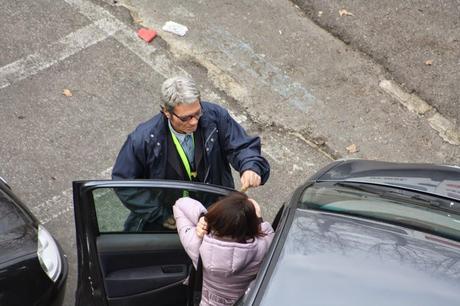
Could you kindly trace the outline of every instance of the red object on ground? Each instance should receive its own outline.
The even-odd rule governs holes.
[[[140,38],[149,43],[150,42],[156,37],[157,33],[155,30],[147,28],[140,28],[137,33]]]

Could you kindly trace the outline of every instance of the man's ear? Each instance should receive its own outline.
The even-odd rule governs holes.
[[[161,111],[164,115],[166,117],[169,119],[170,119],[171,115],[167,110],[166,107],[162,106],[164,107],[161,107]]]

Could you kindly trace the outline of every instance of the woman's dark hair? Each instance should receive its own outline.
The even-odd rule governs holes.
[[[238,242],[243,243],[258,236],[262,236],[265,234],[261,231],[259,219],[256,214],[255,207],[246,194],[234,192],[219,200],[210,206],[206,215],[205,216],[209,231],[214,233],[217,237],[229,237]]]

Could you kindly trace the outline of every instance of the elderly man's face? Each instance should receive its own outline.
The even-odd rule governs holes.
[[[202,113],[201,105],[199,100],[198,100],[191,104],[180,104],[176,105],[172,111],[165,111],[165,115],[167,116],[175,130],[180,133],[187,133],[187,134],[195,132],[197,128],[199,119],[201,117]]]

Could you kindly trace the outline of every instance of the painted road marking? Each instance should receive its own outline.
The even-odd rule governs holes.
[[[135,32],[102,8],[88,1],[72,0],[63,0],[76,9],[93,23],[70,34],[60,40],[49,45],[44,49],[5,66],[0,68],[0,89],[7,87],[16,82],[24,79],[52,66],[69,57],[111,36],[136,55],[158,73],[166,78],[175,74],[189,74],[177,66],[165,55],[159,54],[152,55],[157,49],[139,40]],[[30,209],[44,225],[45,224],[73,210],[73,194],[70,188]],[[98,177],[105,179],[110,179],[111,167],[100,173]]]
[[[226,55],[225,57],[233,60],[234,64],[242,70],[247,72],[252,79],[264,86],[266,86],[277,93],[290,104],[303,112],[307,112],[309,109],[317,100],[308,90],[299,83],[294,81],[288,76],[278,67],[269,62],[261,55],[256,53],[248,43],[238,39],[230,33],[219,27],[214,27],[214,30],[208,30],[208,39],[212,41],[212,45],[219,49],[219,51]]]
[[[84,49],[97,43],[105,39],[110,35],[112,35],[116,30],[106,25],[110,22],[106,19],[100,19],[93,23],[76,31],[49,45],[44,49],[18,60],[0,68],[0,89],[7,87],[16,82],[22,80],[39,72],[79,52]],[[102,27],[109,28],[109,31],[105,32],[98,30]]]
[[[61,40],[49,46],[47,50],[27,57],[0,69],[0,85],[3,79],[7,80],[7,86],[19,80],[23,79],[51,66],[68,57],[111,36],[135,54],[159,74],[165,77],[180,73],[188,75],[188,73],[173,63],[168,56],[157,52],[154,57],[155,48],[138,39],[135,32],[102,8],[88,1],[82,0],[64,0],[94,23],[67,36]],[[32,208],[33,213],[45,224],[73,210],[73,196],[72,189],[70,188],[58,195]],[[282,163],[275,149],[270,151],[270,143],[263,147],[264,153],[270,157],[277,165]],[[98,177],[109,180],[112,167],[100,173]],[[248,118],[244,116],[236,116],[237,120],[244,126]],[[249,48],[244,46],[243,51],[250,55],[254,52]],[[300,95],[308,96],[308,92],[300,87]],[[269,70],[277,69],[272,66],[267,66]],[[287,82],[290,80],[279,79],[278,81]],[[57,45],[63,45],[61,51]],[[289,89],[284,93],[289,94]],[[283,148],[284,153],[288,149]]]
[[[151,56],[157,49],[152,45],[139,40],[135,32],[102,8],[88,1],[80,0],[63,0],[75,8],[93,23],[74,32],[55,42],[50,44],[45,48],[39,51],[0,68],[0,89],[5,88],[16,82],[20,81],[52,66],[81,51],[110,37],[115,39],[125,47],[135,54],[158,73],[166,78],[177,74],[188,75],[187,72],[173,64],[165,55]]]
[[[241,93],[245,94],[243,90],[232,88],[230,80],[233,73],[238,75],[237,81],[239,85],[248,89],[248,84],[253,84],[253,88],[268,88],[278,94],[283,102],[287,103],[299,110],[306,113],[315,105],[322,102],[316,97],[304,86],[287,75],[287,72],[268,61],[263,54],[258,54],[249,43],[242,40],[230,32],[215,24],[206,26],[206,30],[201,36],[206,38],[198,45],[193,45],[190,41],[167,34],[162,37],[171,47],[172,52],[176,51],[179,55],[185,54],[195,57],[197,61],[211,72],[212,71],[225,74],[222,86],[227,93],[231,93],[234,89],[233,97],[238,99]],[[163,26],[159,22],[163,16],[158,15],[148,19],[148,24],[155,28],[159,29]],[[174,8],[173,12],[178,12],[182,16],[191,16],[195,15],[184,7],[179,6]],[[123,5],[132,11],[134,9],[129,5]]]
[[[111,24],[116,25],[117,31],[113,36],[117,41],[136,55],[154,70],[165,78],[180,74],[183,75],[189,75],[185,70],[173,64],[169,58],[161,54],[152,55],[156,50],[152,44],[147,44],[138,38],[134,30],[130,28],[120,21],[110,13],[99,6],[92,3],[86,0],[63,0],[67,3],[79,11],[83,15],[93,22],[103,19],[109,20]],[[105,30],[102,27],[101,30]]]
[[[73,192],[71,187],[61,193],[61,195],[55,196],[45,201],[34,207],[31,207],[33,214],[40,220],[43,225],[51,221],[68,212],[73,211]],[[102,180],[106,179],[110,179],[112,170],[112,166],[98,174],[97,178]]]

